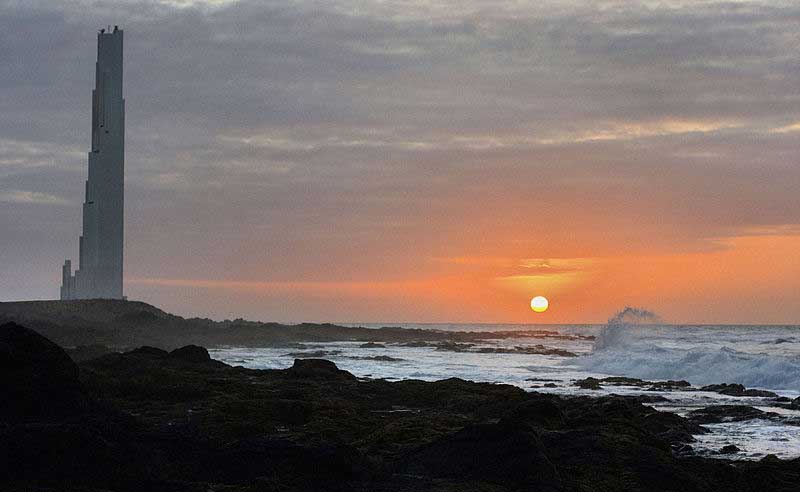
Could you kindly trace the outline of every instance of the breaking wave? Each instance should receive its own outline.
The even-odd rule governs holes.
[[[748,387],[800,391],[800,357],[762,353],[741,352],[728,347],[703,347],[703,343],[681,344],[673,343],[682,328],[666,327],[657,315],[644,309],[628,307],[610,319],[607,325],[597,338],[592,354],[578,358],[574,362],[585,370],[601,374],[617,375],[652,380],[686,380],[695,385],[722,383],[739,383]],[[713,333],[708,334],[708,344],[713,345]]]

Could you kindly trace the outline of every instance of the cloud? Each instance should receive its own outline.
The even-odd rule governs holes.
[[[45,193],[19,190],[12,190],[10,191],[0,191],[0,202],[26,204],[55,205],[65,205],[70,203],[69,201],[57,196]]]
[[[796,122],[787,125],[771,129],[771,133],[791,133],[800,131],[800,122]]]
[[[502,259],[498,275],[525,275],[518,258],[588,257],[718,248],[717,239],[776,224],[800,224],[800,168],[796,167],[800,72],[794,62],[800,5],[789,1],[549,1],[537,2],[441,1],[373,2],[361,0],[301,1],[0,1],[0,136],[0,188],[82,200],[89,136],[96,27],[119,23],[126,35],[126,218],[129,272],[139,277],[247,277],[276,279],[400,277],[459,266],[430,258],[457,258],[484,263]],[[6,251],[25,251],[27,244],[44,244],[37,275],[44,279],[53,272],[48,265],[72,249],[81,224],[78,205],[54,218],[17,198],[3,207],[0,230],[13,231],[3,244]],[[573,268],[554,261],[529,268],[528,275]]]

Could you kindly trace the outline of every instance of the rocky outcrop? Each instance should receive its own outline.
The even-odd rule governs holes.
[[[600,390],[604,385],[617,386],[632,386],[646,389],[649,391],[673,391],[677,390],[686,391],[692,390],[690,383],[684,380],[650,381],[634,378],[616,376],[599,379],[591,377],[584,379],[575,381],[575,385],[584,389]]]
[[[57,349],[22,329],[2,338],[3,367],[15,367],[16,375],[34,384],[30,393],[42,395],[49,375],[71,384],[84,403],[61,415],[33,414],[24,421],[0,420],[0,488],[15,490],[104,490],[129,491],[250,490],[396,492],[443,490],[508,492],[526,490],[559,492],[622,491],[753,492],[757,490],[794,491],[800,478],[800,460],[786,462],[774,457],[757,462],[728,462],[722,454],[712,459],[690,455],[692,436],[705,431],[698,421],[658,411],[628,396],[564,397],[526,392],[516,387],[451,379],[433,382],[368,380],[360,381],[328,360],[298,360],[286,370],[254,370],[229,366],[209,359],[203,347],[187,347],[170,352],[150,347],[107,355],[80,363],[80,371]],[[70,401],[71,393],[54,393],[54,398]],[[711,409],[708,415],[731,415]]]
[[[502,422],[494,424],[473,424],[416,450],[403,459],[399,467],[401,473],[460,481],[500,483],[516,488],[543,491],[557,491],[565,489],[556,467],[547,456],[545,447],[535,429],[515,422]]]
[[[285,374],[289,377],[296,378],[324,380],[355,381],[357,379],[351,373],[339,369],[333,362],[322,359],[295,359],[293,366],[285,370]]]
[[[742,405],[714,405],[691,411],[687,415],[688,419],[699,424],[706,424],[743,421],[757,419],[765,419],[776,418],[781,419],[779,414],[772,412],[766,412],[750,406]]]
[[[210,362],[211,358],[206,348],[194,345],[188,345],[174,350],[167,355],[169,359],[202,364]]]
[[[44,418],[56,418],[77,415],[84,411],[90,403],[78,379],[78,367],[60,347],[33,331],[14,323],[0,324],[0,396],[0,419],[8,421],[26,421]]]
[[[763,397],[776,398],[779,396],[775,393],[770,391],[751,389],[746,389],[743,385],[734,383],[735,384],[717,384],[704,386],[699,389],[702,391],[709,391],[729,396],[740,397]]]

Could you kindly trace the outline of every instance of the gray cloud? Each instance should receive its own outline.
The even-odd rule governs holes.
[[[712,240],[753,227],[800,223],[798,139],[795,131],[771,132],[800,122],[799,6],[794,2],[536,2],[531,6],[510,6],[483,1],[374,3],[347,1],[244,2],[42,2],[0,1],[0,196],[6,197],[0,217],[2,259],[29,259],[30,264],[0,278],[0,297],[54,296],[60,260],[72,250],[80,227],[79,201],[85,173],[96,26],[119,23],[126,34],[128,272],[136,276],[291,278],[393,276],[418,267],[413,258],[454,257],[468,254],[455,248],[484,248],[471,238],[497,228],[561,244],[574,235],[569,230],[527,223],[530,208],[557,211],[571,228],[586,227],[574,204],[588,202],[614,231],[596,254],[650,248],[704,249]],[[384,252],[381,263],[359,261],[357,252],[370,248]],[[43,244],[35,258],[23,251],[32,243]],[[531,251],[536,258],[553,252]]]

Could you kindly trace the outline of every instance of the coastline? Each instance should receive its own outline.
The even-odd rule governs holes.
[[[109,354],[75,365],[51,342],[27,329],[9,323],[0,329],[7,362],[14,361],[13,371],[3,378],[4,385],[15,390],[14,405],[4,407],[3,448],[9,486],[20,488],[69,483],[87,490],[328,490],[528,490],[573,491],[596,490],[794,490],[800,477],[800,459],[780,460],[771,455],[757,462],[738,462],[687,455],[692,436],[705,432],[700,424],[674,414],[660,412],[629,396],[563,397],[527,391],[511,386],[450,379],[436,382],[363,380],[320,359],[298,359],[286,370],[257,370],[233,367],[211,359],[203,347],[189,346],[171,351],[145,347],[124,353]],[[43,408],[35,403],[46,396],[49,404]]]

